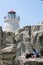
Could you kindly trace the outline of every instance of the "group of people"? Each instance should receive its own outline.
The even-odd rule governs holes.
[[[37,49],[33,49],[32,53],[26,54],[26,58],[30,58],[28,57],[33,58],[39,58],[40,56],[40,51]]]

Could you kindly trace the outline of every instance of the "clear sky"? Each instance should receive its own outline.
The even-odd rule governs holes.
[[[43,21],[43,2],[42,2],[39,0],[0,0],[0,26],[2,26],[3,28],[4,24],[4,16],[8,14],[6,13],[10,10],[12,10],[16,11],[17,15],[21,16],[20,17],[20,24],[19,22],[20,27],[22,27],[28,25],[35,25],[39,23],[41,21]]]

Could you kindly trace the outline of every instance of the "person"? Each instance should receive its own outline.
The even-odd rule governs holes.
[[[33,54],[34,53],[28,52],[26,52],[26,57],[25,55],[26,59],[31,58],[32,58]]]
[[[31,53],[28,54],[27,52],[26,56],[27,60],[29,58],[33,58],[33,54]]]
[[[26,56],[27,60],[29,58],[39,58],[40,56],[40,51],[37,49],[33,49],[32,53],[27,53]]]
[[[35,55],[33,56],[37,58],[40,57],[40,51],[37,49],[33,49],[33,50],[32,54]]]

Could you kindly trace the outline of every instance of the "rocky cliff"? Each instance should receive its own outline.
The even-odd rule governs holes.
[[[40,52],[42,57],[43,56],[43,25],[26,26],[22,28],[21,29],[15,30],[14,34],[13,32],[4,32],[2,31],[2,27],[0,27],[0,65],[17,65],[18,64],[19,65],[21,61],[19,60],[19,57],[21,58],[21,60],[23,59],[21,57],[24,57],[26,55],[26,53],[29,53],[32,52],[32,48],[36,48],[39,49]],[[36,64],[34,62],[30,60],[30,61],[28,60],[28,64],[30,64],[31,63],[31,65],[32,65],[32,63],[34,63],[34,65],[38,64],[35,60]],[[27,59],[26,62],[24,64],[27,65]],[[41,63],[43,64],[43,61],[42,60],[43,60],[43,57],[42,60],[41,60],[42,62]],[[41,64],[39,63],[41,65]],[[24,61],[24,60],[23,60]],[[31,63],[32,62],[32,63]]]

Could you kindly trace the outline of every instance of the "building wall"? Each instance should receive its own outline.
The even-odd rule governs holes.
[[[17,19],[8,19],[6,20],[5,21],[5,25],[3,30],[9,32],[13,32],[19,28],[19,20]]]

